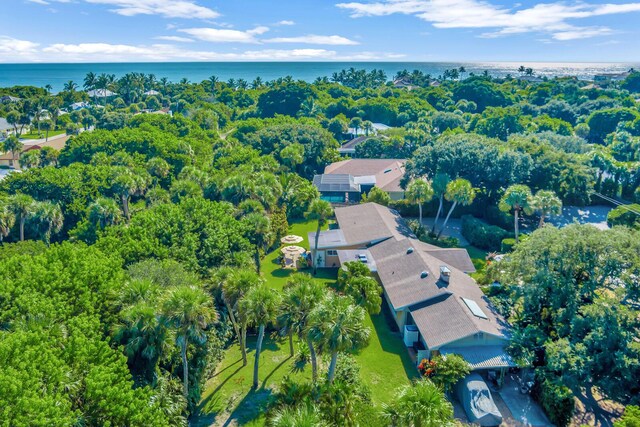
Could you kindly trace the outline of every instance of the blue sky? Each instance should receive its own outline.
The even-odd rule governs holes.
[[[533,0],[511,3],[495,0],[226,0],[3,0],[3,24],[0,28],[0,62],[212,61],[330,60],[335,61],[484,61],[632,62],[640,60],[637,42],[640,38],[640,2],[621,2]]]

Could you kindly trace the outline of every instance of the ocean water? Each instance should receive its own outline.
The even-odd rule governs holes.
[[[492,76],[517,75],[517,70],[520,65],[533,68],[537,75],[550,77],[563,76],[576,76],[581,79],[591,79],[594,74],[626,71],[631,68],[640,69],[640,64],[626,63],[525,63],[489,62],[485,63],[439,62],[186,62],[148,63],[49,63],[27,64],[0,64],[0,88],[16,85],[30,85],[42,87],[50,83],[54,92],[62,89],[65,82],[71,80],[81,86],[85,75],[89,72],[114,74],[118,77],[129,72],[153,73],[158,79],[165,77],[174,83],[186,77],[190,82],[199,82],[213,75],[224,81],[232,78],[237,79],[241,78],[250,82],[259,75],[263,80],[270,80],[289,75],[296,79],[312,81],[321,76],[330,76],[333,72],[352,67],[359,69],[383,69],[390,79],[399,71],[405,69],[411,70],[418,69],[435,77],[442,74],[444,70],[465,66],[467,72],[481,73],[487,69]]]

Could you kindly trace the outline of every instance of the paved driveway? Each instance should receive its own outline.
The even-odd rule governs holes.
[[[447,224],[447,228],[443,231],[442,236],[453,237],[459,240],[459,246],[463,247],[469,245],[469,242],[462,236],[461,229],[461,220],[457,218],[451,218]],[[430,217],[426,218],[424,216],[422,222],[425,228],[430,232],[432,225],[433,227],[434,218]],[[443,218],[439,218],[439,227],[441,226],[444,220]],[[436,228],[436,234],[439,230],[439,228]],[[417,220],[417,218],[409,218],[413,219]]]
[[[598,205],[593,206],[581,207],[570,206],[564,207],[561,216],[553,217],[549,220],[549,222],[559,227],[565,226],[576,222],[582,224],[590,224],[600,229],[608,229],[607,221],[606,221],[608,213],[612,210],[612,206]]]
[[[518,384],[515,374],[507,374],[503,388],[498,393],[500,397],[511,413],[511,419],[516,422],[512,424],[507,421],[507,425],[515,425],[537,427],[547,427],[552,425],[538,404],[527,394],[520,393]]]

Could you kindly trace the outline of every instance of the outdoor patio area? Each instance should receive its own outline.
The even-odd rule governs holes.
[[[306,266],[306,256],[307,250],[302,247],[293,245],[291,246],[285,246],[280,250],[283,255],[283,268],[287,269],[297,269]]]

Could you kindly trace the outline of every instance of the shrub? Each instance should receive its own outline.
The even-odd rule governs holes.
[[[551,422],[560,427],[568,426],[575,408],[574,396],[569,388],[551,379],[538,375],[538,380],[532,390],[532,395],[542,406]]]
[[[627,226],[633,228],[640,228],[640,215],[633,212],[640,212],[640,204],[631,204],[624,206],[620,206],[610,211],[607,217],[607,224],[611,227],[617,225],[622,225]]]
[[[515,238],[506,238],[502,240],[501,245],[501,252],[505,253],[511,251],[516,242],[515,243]]]
[[[636,427],[640,426],[640,406],[626,406],[623,417],[614,423],[614,427]]]
[[[469,242],[471,244],[479,248],[491,251],[496,251],[501,249],[502,240],[511,235],[508,231],[493,225],[488,225],[482,221],[470,215],[464,215],[462,218],[462,234]]]
[[[485,210],[483,219],[488,223],[502,228],[510,231],[514,231],[514,219],[512,214],[501,211],[498,207],[494,206],[490,206]]]

